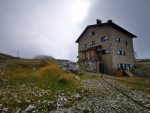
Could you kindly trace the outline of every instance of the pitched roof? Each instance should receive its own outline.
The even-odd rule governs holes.
[[[92,25],[88,25],[78,38],[76,41],[77,44],[81,38],[85,32],[86,32],[88,28],[95,27],[109,26],[111,26],[116,29],[119,30],[124,33],[128,35],[133,38],[136,38],[137,36],[131,33],[118,25],[112,22],[112,20],[109,20],[105,23],[101,23],[101,21],[99,20],[97,20],[97,24]]]

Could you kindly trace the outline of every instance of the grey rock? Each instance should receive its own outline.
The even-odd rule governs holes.
[[[20,113],[21,109],[22,108],[16,107],[16,112],[14,113]]]
[[[80,77],[79,76],[75,76],[76,81],[77,80],[80,80]]]
[[[81,98],[80,93],[79,95],[78,93],[73,96],[76,98]]]
[[[0,104],[0,110],[2,108],[3,104]]]
[[[5,112],[9,111],[8,110],[8,108],[3,108],[2,110]]]
[[[35,106],[31,105],[30,105],[24,110],[28,112],[29,111],[31,111],[36,108]]]
[[[79,68],[78,64],[70,61],[66,61],[68,62],[65,62],[59,65],[60,68],[67,72],[73,72],[71,73],[81,74],[82,73],[80,68]]]
[[[79,63],[81,68],[86,71],[92,72],[96,72],[96,62],[94,61],[83,61]]]
[[[34,71],[36,71],[36,68],[34,67],[31,69]]]

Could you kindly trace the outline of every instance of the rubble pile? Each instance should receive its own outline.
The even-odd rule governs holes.
[[[59,65],[60,68],[67,72],[71,72],[77,74],[81,74],[82,73],[80,68],[79,68],[78,64],[70,61],[66,61],[68,62],[65,62]]]

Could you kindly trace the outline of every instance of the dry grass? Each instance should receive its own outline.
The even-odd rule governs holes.
[[[150,94],[150,78],[140,77],[119,77],[109,76],[105,76],[105,78],[111,80],[115,80],[115,81],[128,87],[132,87],[131,88],[139,91],[140,90],[145,92],[149,94]]]
[[[41,61],[23,60],[15,60],[7,66],[6,74],[9,81],[15,84],[16,81],[20,81],[23,83],[33,83],[37,86],[46,89],[59,90],[74,89],[75,86],[76,88],[77,82],[74,78],[74,75],[71,73],[67,73],[60,69],[59,68],[58,64],[54,63],[55,62]]]

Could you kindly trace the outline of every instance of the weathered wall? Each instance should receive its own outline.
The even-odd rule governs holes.
[[[110,52],[107,54],[102,55],[102,62],[100,63],[103,63],[105,68],[105,72],[108,73],[113,73],[115,68],[116,69],[118,68],[118,63],[130,64],[134,64],[134,54],[132,38],[127,35],[124,33],[118,30],[113,28],[113,27],[108,26],[104,26],[102,27],[95,27],[89,28],[80,40],[78,44],[79,44],[78,49],[79,52],[78,53],[79,59],[81,59],[83,54],[81,56],[80,50],[84,50],[93,46],[97,46],[101,45],[103,50],[106,49],[108,49]],[[125,56],[117,54],[117,50],[121,50],[125,51],[126,55]],[[101,37],[103,36],[108,36],[109,38],[110,39],[103,42],[101,42]],[[119,42],[116,41],[116,37],[118,37],[122,40]],[[89,44],[93,41],[95,41],[95,45],[91,45]],[[124,43],[124,41],[127,41],[128,43],[126,46]],[[95,34],[96,35],[91,35],[91,34],[94,30]],[[87,47],[84,47],[85,42],[87,45]],[[96,64],[97,69],[98,71],[98,64]]]
[[[112,36],[112,62],[113,60],[112,64],[113,68],[116,68],[114,69],[118,68],[118,64],[121,63],[128,64],[132,64],[134,65],[135,58],[134,57],[133,41],[133,39],[127,35],[123,33],[118,30],[114,29],[111,30]],[[125,51],[126,54],[124,55],[126,56],[120,55],[117,54],[117,50],[121,50]],[[120,38],[120,42],[118,42],[114,39],[116,39],[116,37],[119,37]],[[127,41],[128,43],[129,44],[125,45],[124,41]]]
[[[83,38],[80,39],[78,49],[79,51],[82,50],[89,48],[91,48],[93,46],[97,46],[101,45],[102,47],[102,49],[110,49],[110,48],[112,45],[111,38],[108,38],[110,39],[103,42],[101,42],[101,38],[102,36],[106,36],[111,37],[110,29],[111,30],[108,26],[103,26],[105,27],[100,28],[102,27],[97,27],[89,28],[85,34],[84,33]],[[104,61],[101,63],[104,63],[106,68],[108,68],[107,70],[112,68],[112,62],[111,51],[110,53],[103,55],[102,60]],[[79,52],[78,55],[81,60],[82,58],[82,56],[83,54]],[[95,45],[90,46],[92,45],[89,44],[93,41],[95,41]],[[89,35],[94,31],[95,33],[95,35],[91,36],[93,35]],[[86,42],[87,46],[85,49],[84,45]]]
[[[78,63],[80,68],[89,72],[97,72],[97,67],[95,66],[97,66],[95,61],[83,61]]]

